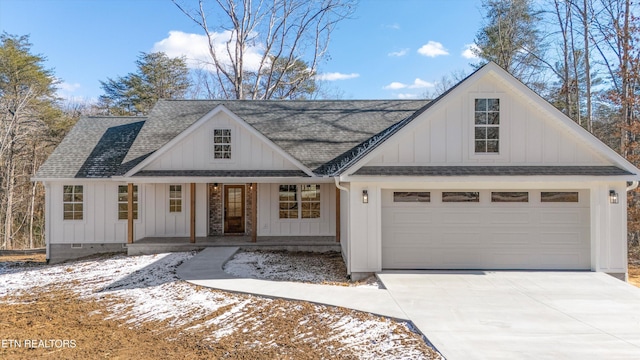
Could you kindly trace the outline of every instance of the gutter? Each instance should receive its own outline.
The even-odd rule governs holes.
[[[635,180],[637,181],[632,181],[630,186],[627,186],[626,190],[627,192],[637,189],[639,185],[639,181]]]
[[[350,279],[351,276],[351,261],[350,257],[351,253],[351,245],[350,236],[348,236],[347,251],[347,256],[348,258],[346,262],[347,268],[347,274]],[[339,177],[337,176],[335,177],[334,178],[335,186],[342,191],[344,191],[348,194],[350,193],[349,189],[344,187],[339,184]],[[350,235],[351,222],[352,221],[348,221],[347,224],[347,230]],[[350,200],[348,196],[347,198],[347,202],[349,205]],[[350,214],[347,214],[349,218],[350,218]],[[340,204],[337,205],[340,206]]]

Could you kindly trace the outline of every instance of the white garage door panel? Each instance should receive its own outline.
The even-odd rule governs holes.
[[[440,203],[440,193],[431,191],[431,203],[393,203],[392,190],[384,190],[383,195],[382,218],[382,267],[386,269],[561,269],[574,270],[590,268],[589,191],[580,191],[580,203],[540,203],[539,196],[530,195],[530,203],[489,203],[490,191],[481,191],[481,203]],[[537,190],[529,190],[531,195]]]

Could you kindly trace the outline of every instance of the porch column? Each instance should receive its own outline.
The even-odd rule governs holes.
[[[196,213],[195,215],[196,209],[196,183],[190,183],[190,242],[195,244],[196,230]]]
[[[132,244],[134,240],[134,230],[133,207],[133,199],[134,187],[133,183],[127,183],[127,200],[128,204],[127,209],[127,230],[128,232],[127,243]]]
[[[336,216],[336,221],[335,219],[336,227],[336,236],[335,234],[336,242],[339,243],[340,241],[340,227],[341,229],[340,218],[341,218],[340,211],[341,206],[340,205],[340,199],[341,191],[340,189],[336,187],[336,212],[335,210]]]
[[[252,198],[251,205],[252,209],[251,213],[252,233],[252,242],[257,242],[257,200],[258,184],[256,183],[252,183],[252,189],[253,187],[251,194]]]

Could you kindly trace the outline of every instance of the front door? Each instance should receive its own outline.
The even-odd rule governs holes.
[[[224,233],[245,233],[245,211],[244,207],[245,201],[244,195],[245,185],[224,185]]]

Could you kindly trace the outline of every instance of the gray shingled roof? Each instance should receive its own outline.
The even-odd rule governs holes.
[[[359,169],[352,175],[383,176],[523,176],[536,175],[567,176],[600,176],[635,175],[631,173],[615,166],[386,166],[367,166]]]
[[[219,105],[223,105],[304,165],[313,170],[325,164],[391,126],[407,118],[430,102],[426,100],[360,100],[302,101],[210,100],[162,100],[157,103],[126,157],[125,162],[143,158],[157,150],[196,121]]]
[[[107,177],[114,173],[120,165],[120,163],[137,132],[145,121],[146,117],[83,117],[76,124],[36,173],[35,178],[64,178],[85,177]],[[114,150],[101,155],[97,148]]]

